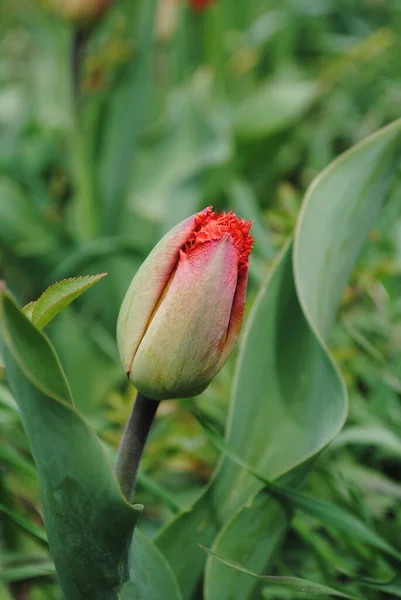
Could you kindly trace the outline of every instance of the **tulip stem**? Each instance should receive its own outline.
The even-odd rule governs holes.
[[[140,461],[148,435],[160,401],[149,399],[138,392],[136,400],[129,419],[127,423],[120,443],[115,470],[115,474],[120,486],[122,492],[126,499],[131,503],[134,492],[136,480]]]
[[[72,74],[73,100],[77,106],[79,102],[80,84],[80,74],[83,55],[88,37],[87,33],[80,29],[77,29],[73,34],[71,50],[71,64]]]

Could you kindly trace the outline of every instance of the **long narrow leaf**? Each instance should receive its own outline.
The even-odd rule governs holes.
[[[264,582],[277,585],[291,590],[295,592],[299,592],[316,596],[325,596],[345,598],[352,600],[356,600],[356,597],[342,592],[331,587],[313,582],[302,578],[287,576],[277,576],[259,575],[249,570],[235,562],[229,560],[203,546],[199,546],[210,555],[209,556],[218,560],[226,566]]]

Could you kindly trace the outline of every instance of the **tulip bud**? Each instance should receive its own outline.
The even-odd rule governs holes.
[[[51,5],[54,11],[66,20],[76,23],[88,22],[98,18],[105,12],[113,0],[53,0]]]
[[[196,395],[202,392],[225,363],[237,340],[242,323],[248,275],[248,259],[253,240],[249,233],[251,223],[239,219],[231,212],[218,215],[209,207],[180,223],[162,238],[139,269],[128,290],[122,305],[117,324],[117,340],[121,359],[127,374],[141,394],[156,400]]]

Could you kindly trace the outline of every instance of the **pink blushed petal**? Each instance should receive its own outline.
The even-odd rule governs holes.
[[[130,372],[133,359],[159,299],[163,292],[176,265],[181,248],[198,224],[211,213],[213,209],[209,207],[198,213],[193,215],[180,223],[164,236],[149,255],[136,274],[124,298],[118,319],[117,328],[117,339],[121,360],[126,373]]]
[[[248,278],[248,269],[241,271],[238,275],[237,285],[231,311],[230,322],[223,350],[219,360],[218,370],[220,370],[230,355],[238,339],[241,329],[243,321],[246,294]]]
[[[181,252],[180,259],[170,285],[151,322],[140,344],[132,365],[131,378],[137,388],[157,399],[176,397],[184,397],[199,393],[205,388],[217,372],[221,354],[225,347],[233,302],[237,287],[238,269],[238,253],[229,235],[222,239],[210,241],[201,245],[188,254]]]

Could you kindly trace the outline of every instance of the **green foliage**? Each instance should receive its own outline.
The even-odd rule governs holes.
[[[288,127],[306,112],[316,95],[316,88],[313,82],[280,80],[265,83],[250,96],[242,101],[236,108],[234,114],[234,130],[239,139],[251,140],[270,136]]]
[[[137,530],[132,544],[131,544],[129,560],[131,580],[125,584],[122,590],[122,600],[133,600],[137,598],[141,598],[148,600],[158,600],[162,593],[165,600],[181,600],[182,597],[177,583],[169,565],[160,552],[155,548],[154,544],[143,535],[140,530]]]
[[[268,582],[272,584],[276,584],[282,587],[288,588],[291,590],[309,594],[312,596],[323,596],[347,598],[353,600],[355,600],[355,597],[343,593],[330,587],[314,583],[300,578],[290,577],[265,576],[254,573],[237,564],[227,560],[208,549],[202,547],[209,555],[212,558],[218,559],[223,564],[237,571],[262,581]],[[217,580],[216,585],[221,584]]]
[[[2,294],[2,323],[5,342],[5,362],[8,381],[18,404],[38,471],[45,523],[53,558],[65,597],[69,599],[88,598],[117,598],[120,587],[128,578],[128,548],[140,509],[128,505],[123,498],[101,447],[93,433],[72,406],[63,375],[49,342],[22,314],[8,295]]]
[[[400,122],[401,67],[399,62],[401,15],[397,0],[379,3],[338,0],[246,0],[213,0],[204,11],[192,10],[190,1],[116,0],[104,15],[81,32],[47,10],[47,3],[18,0],[0,6],[0,39],[3,57],[0,73],[0,270],[10,292],[2,295],[2,347],[0,382],[0,598],[36,600],[88,597],[153,600],[249,600],[309,597],[318,591],[371,600],[400,596],[399,576],[401,379],[400,294]],[[146,507],[130,544],[139,511],[124,502],[110,467],[134,398],[119,362],[115,339],[116,317],[129,281],[154,244],[178,221],[209,204],[252,220],[255,245],[251,259],[246,321],[238,352],[199,399],[169,403],[162,405],[144,456],[135,499]]]
[[[3,293],[1,308],[2,332],[6,345],[15,358],[18,357],[18,364],[25,377],[44,393],[55,400],[67,404],[73,403],[70,391],[66,379],[54,350],[45,337],[34,327],[29,327],[26,319],[19,318],[19,311],[11,297]]]
[[[401,554],[382,538],[355,517],[333,504],[300,494],[280,485],[272,483],[257,471],[252,468],[234,453],[208,422],[199,415],[197,417],[214,445],[226,456],[264,485],[264,489],[255,497],[259,499],[258,505],[266,494],[280,501],[284,510],[289,508],[302,511],[318,519],[323,524],[334,527],[353,537],[382,551],[400,560]],[[273,521],[277,522],[278,518],[276,515]],[[265,509],[264,516],[269,512]]]
[[[28,317],[38,328],[42,328],[48,324],[57,314],[106,275],[105,273],[97,275],[75,278],[58,282],[52,285],[42,294],[38,300],[30,303],[24,307],[23,311]]]
[[[342,380],[324,344],[340,300],[345,278],[351,269],[359,248],[388,190],[389,176],[401,152],[400,122],[396,122],[351,151],[324,172],[307,195],[296,232],[294,253],[290,245],[285,249],[271,276],[263,287],[250,315],[238,362],[227,436],[228,442],[235,453],[268,479],[275,479],[284,475],[304,479],[308,468],[293,470],[309,460],[334,438],[343,425],[347,408],[347,398]],[[242,540],[249,526],[249,507],[244,517],[243,507],[261,487],[256,480],[227,460],[219,468],[211,485],[192,508],[193,517],[189,519],[187,513],[175,520],[160,536],[159,544],[166,555],[188,535],[187,528],[199,527],[204,519],[204,503],[215,506],[214,521],[220,524],[202,543],[209,544],[222,527],[211,549],[226,557],[219,547],[226,548],[225,535],[230,539],[230,558],[236,559],[243,551]],[[239,586],[238,575],[227,581],[227,571],[221,574],[222,587],[216,586],[218,562],[206,569],[206,594],[208,598],[247,597],[251,590]],[[201,572],[199,551],[194,544],[184,557],[170,559],[185,593],[189,596]],[[342,214],[338,207],[339,202],[345,204],[357,222],[360,236],[351,218],[337,225],[333,215]],[[270,541],[265,530],[265,550],[260,544],[258,555],[248,557],[259,565],[261,554],[268,558]],[[257,505],[253,522],[257,531],[262,531],[266,516]],[[318,223],[330,219],[323,236],[313,220],[318,209],[322,214]],[[306,296],[303,291],[311,289],[303,281],[314,278],[313,290],[321,292]],[[355,178],[339,196],[339,182],[348,183],[350,171]],[[323,317],[316,310],[316,297],[324,309]],[[366,189],[365,177],[372,188],[361,197],[361,190]],[[326,273],[331,273],[330,285],[325,281]],[[266,498],[265,512],[269,510],[269,499]],[[352,239],[352,243],[345,247],[344,240]],[[324,267],[320,266],[319,258],[325,258]],[[258,516],[261,528],[256,527]],[[309,225],[308,217],[316,226]]]

